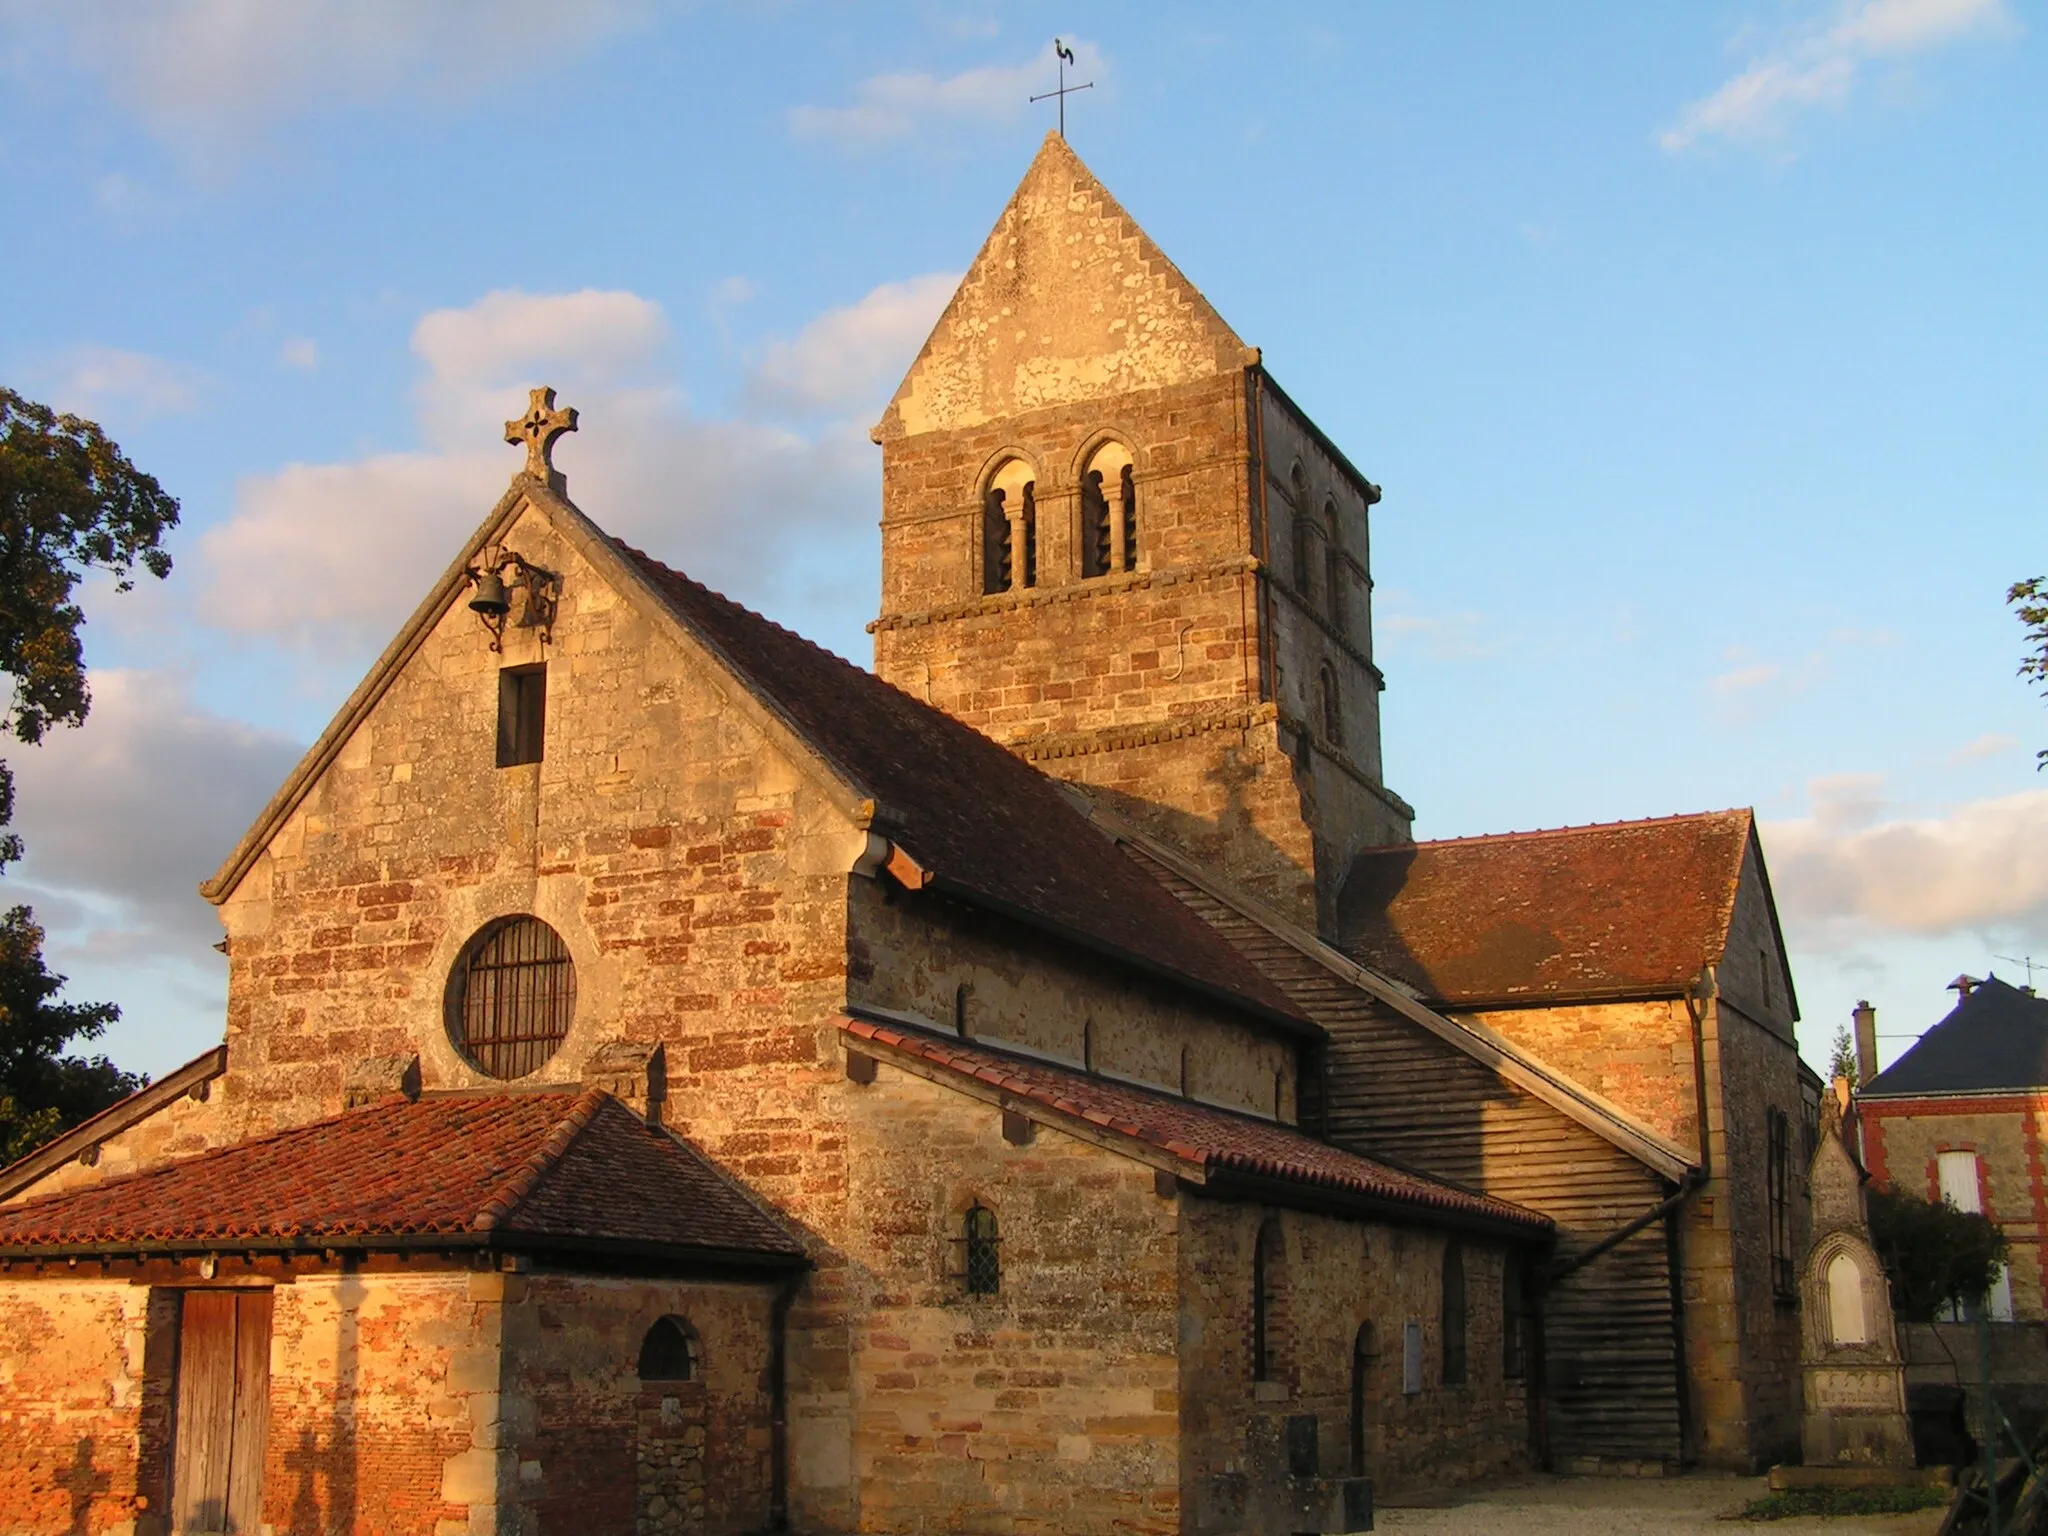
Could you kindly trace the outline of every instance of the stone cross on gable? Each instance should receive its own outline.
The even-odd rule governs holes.
[[[555,389],[543,386],[531,389],[529,407],[523,417],[505,423],[505,440],[512,445],[525,444],[527,454],[524,472],[553,485],[560,478],[551,461],[552,445],[561,434],[577,430],[578,412],[573,408],[555,409]]]

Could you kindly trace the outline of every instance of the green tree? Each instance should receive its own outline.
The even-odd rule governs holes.
[[[1831,1046],[1827,1076],[1830,1082],[1837,1078],[1846,1078],[1852,1088],[1860,1086],[1857,1056],[1851,1033],[1846,1026],[1839,1026]]]
[[[1892,1188],[1872,1187],[1868,1195],[1868,1211],[1873,1244],[1890,1277],[1895,1311],[1907,1321],[1929,1322],[1952,1304],[1980,1301],[1995,1282],[2008,1247],[2001,1229],[1982,1214],[1962,1212],[1945,1200],[1931,1202]]]
[[[178,504],[152,477],[136,468],[97,425],[0,389],[0,670],[9,686],[0,731],[33,746],[54,726],[78,726],[91,709],[76,588],[95,572],[112,577],[116,591],[131,590],[137,567],[160,579],[172,569],[161,539],[178,521]],[[115,1005],[58,1003],[65,978],[48,970],[42,957],[43,932],[28,907],[17,905],[0,916],[0,1163],[10,1161],[131,1092],[142,1081],[104,1059],[64,1054],[72,1042],[96,1038],[119,1014]],[[0,870],[22,855],[21,841],[11,830],[15,786],[10,768],[0,761]]]
[[[2018,670],[2019,675],[2039,683],[2044,697],[2048,697],[2048,576],[2016,582],[2008,591],[2007,598],[2025,629],[2028,646]],[[2037,753],[2037,768],[2048,769],[2048,748]]]

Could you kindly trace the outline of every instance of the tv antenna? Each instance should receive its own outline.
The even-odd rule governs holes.
[[[1072,87],[1066,87],[1064,76],[1065,67],[1075,62],[1075,53],[1056,36],[1055,41],[1055,51],[1059,64],[1059,87],[1053,92],[1032,95],[1029,99],[1033,104],[1048,99],[1057,99],[1059,115],[1058,129],[1060,137],[1064,140],[1064,99],[1066,95],[1093,88],[1093,81]]]
[[[2012,964],[2019,964],[2025,969],[2028,987],[2032,988],[2034,980],[2034,971],[2038,968],[2048,971],[2048,961],[2035,962],[2030,955],[2018,957],[1999,955],[1994,955],[1993,958]]]

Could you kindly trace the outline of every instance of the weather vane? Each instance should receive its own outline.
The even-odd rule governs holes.
[[[1067,94],[1093,88],[1093,81],[1069,88],[1065,84],[1064,73],[1066,66],[1075,62],[1075,53],[1056,36],[1055,41],[1055,51],[1059,64],[1059,88],[1053,92],[1042,93],[1029,97],[1033,104],[1048,99],[1057,99],[1059,114],[1059,135],[1064,140],[1064,99]]]

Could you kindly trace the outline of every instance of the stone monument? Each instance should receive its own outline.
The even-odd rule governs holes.
[[[1820,1136],[1810,1167],[1812,1238],[1801,1276],[1803,1410],[1802,1444],[1805,1467],[1912,1468],[1915,1459],[1906,1405],[1904,1370],[1897,1347],[1889,1284],[1870,1240],[1863,1191],[1865,1175],[1843,1135],[1848,1083],[1838,1078],[1823,1100]]]

